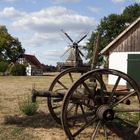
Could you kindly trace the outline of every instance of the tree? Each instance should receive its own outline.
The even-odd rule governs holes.
[[[11,72],[10,73],[14,76],[25,76],[26,74],[26,67],[23,65],[21,64],[17,64],[15,65],[11,68]]]
[[[57,68],[55,66],[42,64],[43,68],[43,72],[56,72],[57,70]]]
[[[126,27],[140,16],[140,5],[136,4],[129,6],[124,9],[123,13],[119,15],[117,14],[110,14],[109,16],[102,18],[99,24],[94,32],[92,32],[91,36],[86,45],[85,48],[87,51],[87,59],[89,59],[91,63],[91,60],[94,49],[94,43],[97,37],[98,32],[100,32],[101,36],[101,40],[100,44],[99,51],[101,50],[119,35]]]
[[[135,3],[134,5],[131,5],[125,8],[122,14],[125,19],[128,23],[128,24],[131,23],[140,16],[140,4]]]
[[[95,42],[98,32],[99,31],[95,31],[93,32],[92,33],[92,34],[85,47],[84,46],[85,50],[89,51],[88,52],[87,55],[87,59],[89,59],[89,63],[91,63],[92,59],[92,55],[94,50],[93,50],[95,46]]]
[[[7,69],[8,67],[8,63],[3,61],[1,61],[0,64],[0,72],[4,73]]]
[[[11,36],[8,32],[5,26],[0,26],[0,61],[5,60],[3,61],[8,61],[12,62],[16,61],[17,58],[20,54],[25,52],[25,51],[21,46],[21,44],[18,39]]]

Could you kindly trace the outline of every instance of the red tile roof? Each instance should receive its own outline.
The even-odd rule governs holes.
[[[22,53],[22,57],[25,58],[28,63],[34,68],[42,68],[42,66],[38,59],[33,55],[23,54]]]

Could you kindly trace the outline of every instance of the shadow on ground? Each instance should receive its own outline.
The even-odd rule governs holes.
[[[40,128],[53,128],[53,127],[57,128],[61,128],[61,126],[57,124],[53,118],[52,118],[51,114],[46,114],[43,112],[39,112],[32,116],[16,116],[18,115],[13,116],[11,115],[5,116],[4,120],[4,124],[7,125],[16,125],[21,127],[25,127]]]
[[[10,116],[5,116],[4,121],[4,125],[16,125],[20,127],[24,127],[39,128],[61,128],[61,125],[58,125],[54,120],[51,115],[52,114],[47,114],[43,112],[40,112],[32,116],[14,116],[8,115]],[[108,123],[107,128],[111,130],[111,132],[115,133],[117,136],[124,140],[140,140],[140,136],[138,136],[134,135],[134,131],[136,130],[136,127],[134,127],[129,124],[125,122],[121,121],[122,122],[112,122]],[[112,137],[112,134],[108,134],[111,135]]]
[[[136,127],[135,127],[126,122],[125,122],[122,120],[121,119],[119,123],[115,122],[111,123],[108,125],[107,124],[108,129],[109,129],[118,136],[124,140],[140,140],[140,135],[139,134],[137,135],[134,134],[134,131],[138,128]]]

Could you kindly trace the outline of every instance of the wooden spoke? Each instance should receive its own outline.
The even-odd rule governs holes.
[[[76,116],[72,116],[68,117],[68,119],[69,121],[74,120],[81,120],[82,119],[83,120],[85,118],[95,116],[95,113],[93,112],[87,112],[84,114],[77,114]],[[87,123],[87,122],[86,121],[86,123]]]
[[[58,80],[57,82],[66,90],[68,90],[68,89],[63,83]]]
[[[85,106],[86,107],[91,108],[89,109],[93,109],[95,108],[91,105],[85,102],[83,101],[85,100],[78,100],[78,99],[72,102],[76,104],[77,102],[77,104],[81,104]]]
[[[113,97],[117,87],[120,81],[121,78],[120,75],[117,79],[115,84],[110,95],[109,100],[109,104],[111,104],[112,100]]]
[[[105,140],[108,140],[107,129],[106,125],[104,123],[103,128],[104,128],[104,132]]]
[[[71,73],[69,71],[69,76],[72,83],[74,82],[74,80]]]
[[[92,94],[89,88],[85,82],[82,83],[84,87],[89,94]]]
[[[137,127],[137,124],[135,124],[127,118],[125,119],[120,118],[122,117],[116,116],[115,119],[119,121],[120,121],[121,124],[125,124],[130,127]]]
[[[122,112],[120,113],[125,112],[138,112],[139,113],[140,112],[140,108],[136,108],[132,109],[128,108],[129,109],[115,109],[113,110],[117,113]]]
[[[94,93],[92,92],[91,91],[85,82],[82,83],[84,87],[89,94],[92,99],[94,99]]]
[[[99,120],[95,128],[90,140],[95,140],[96,136],[101,124],[101,121]]]
[[[73,134],[72,133],[73,137],[75,137],[80,134],[83,130],[91,125],[96,121],[95,116],[93,119],[82,126],[80,126],[82,127],[78,130]]]
[[[80,105],[81,110],[83,114],[84,117],[85,115],[85,112],[82,105]],[[87,122],[87,118],[85,117],[84,118],[85,122]]]
[[[75,106],[75,104],[70,104],[72,105],[68,108],[67,113],[69,113]]]
[[[102,103],[103,105],[105,102],[105,97],[104,90],[106,90],[106,88],[105,84],[103,80],[102,74],[100,72],[99,74],[97,73],[95,77],[96,77],[96,78],[100,84],[100,91]]]
[[[117,105],[127,99],[131,96],[135,94],[136,92],[137,91],[132,91],[134,92],[131,92],[127,95],[125,96],[114,104],[113,103],[112,107],[118,106]]]

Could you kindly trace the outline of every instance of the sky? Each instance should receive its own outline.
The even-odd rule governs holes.
[[[87,37],[83,41],[78,44],[83,45],[87,42],[90,37],[91,33],[95,30],[100,21],[103,17],[113,13],[117,14],[121,14],[125,7],[135,3],[140,3],[140,0],[0,0],[0,25],[5,25],[9,33],[14,37],[18,38],[21,43],[23,48],[27,51],[24,53],[34,55],[38,58],[41,63],[48,65],[55,65],[59,62],[65,61],[67,56],[62,56],[64,52],[68,49],[68,47],[71,43],[69,39],[65,36],[61,30],[65,31],[74,41],[78,41],[82,37],[87,34]]]

